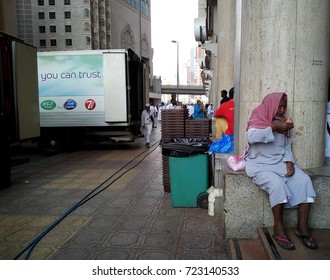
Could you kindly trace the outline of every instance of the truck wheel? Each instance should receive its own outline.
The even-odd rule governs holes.
[[[204,192],[206,193],[203,193],[199,194],[198,198],[197,199],[197,203],[200,208],[204,209],[208,209],[208,193]]]
[[[47,155],[53,155],[60,152],[60,141],[57,137],[53,137],[49,136],[44,138],[43,138],[41,142],[41,148],[43,152]]]

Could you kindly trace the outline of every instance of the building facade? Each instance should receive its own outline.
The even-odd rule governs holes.
[[[38,51],[94,50],[99,49],[130,48],[147,62],[152,61],[151,36],[151,31],[150,0],[32,0],[16,0],[17,36],[29,44],[33,45],[38,48]]]

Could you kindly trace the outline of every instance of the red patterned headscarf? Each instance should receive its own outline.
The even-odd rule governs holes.
[[[283,96],[287,99],[287,97],[286,93],[282,92],[272,92],[274,93],[267,94],[263,99],[262,103],[253,110],[249,122],[248,120],[248,125],[247,130],[251,128],[265,128],[271,126],[274,122],[273,123],[274,118],[276,115],[279,107],[280,101]],[[285,111],[284,115],[284,117],[286,113]]]

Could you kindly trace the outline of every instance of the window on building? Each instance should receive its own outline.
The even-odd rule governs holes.
[[[54,12],[49,12],[49,19],[56,19],[56,13]]]
[[[57,40],[55,39],[50,39],[50,46],[54,47],[57,46]]]
[[[84,39],[86,45],[90,45],[91,39],[89,36],[85,36]]]
[[[45,19],[45,15],[44,12],[39,12],[38,15],[38,19],[41,20]]]
[[[143,37],[141,44],[142,53],[142,57],[146,58],[149,57],[148,44],[147,40],[144,38]]]
[[[127,30],[126,30],[123,37],[122,43],[122,47],[126,49],[130,49],[129,48],[133,49],[133,39],[131,33]]]
[[[56,33],[56,27],[57,26],[53,25],[51,26],[50,27],[50,32],[52,33]]]
[[[66,19],[71,18],[71,12],[69,11],[65,11],[64,14],[64,16]]]
[[[44,39],[40,39],[39,42],[39,46],[42,47],[46,47],[46,40]]]
[[[43,6],[44,4],[44,0],[38,0],[38,4],[39,6]]]
[[[49,5],[55,5],[55,0],[49,0]]]
[[[85,8],[83,12],[84,13],[84,17],[89,17],[89,9]]]
[[[72,46],[72,39],[67,39],[65,40],[66,46]]]
[[[136,0],[127,0],[128,3],[133,7],[138,8],[138,1]]]
[[[142,4],[141,11],[143,15],[150,16],[150,7],[148,1],[144,0],[140,3]]]
[[[39,26],[39,33],[45,33],[45,26]]]
[[[72,1],[68,0],[64,0],[64,5],[70,5],[70,2]]]
[[[88,22],[85,22],[84,25],[84,31],[90,31],[91,30],[90,25]]]
[[[71,25],[65,25],[65,32],[71,32],[72,28],[71,29]]]

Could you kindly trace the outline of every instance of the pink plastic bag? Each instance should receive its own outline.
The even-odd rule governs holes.
[[[233,170],[233,171],[237,171],[244,170],[246,165],[246,163],[243,157],[244,156],[229,156],[227,160],[227,161],[229,168]]]

